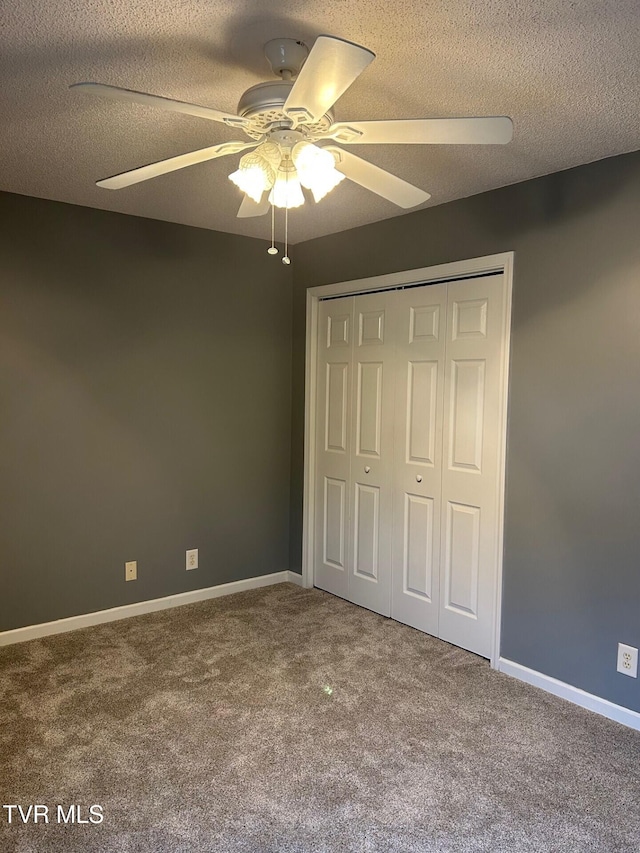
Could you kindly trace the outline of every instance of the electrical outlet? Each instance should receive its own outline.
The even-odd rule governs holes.
[[[130,561],[125,563],[125,581],[132,581],[137,580],[137,561]]]
[[[635,678],[637,677],[638,659],[638,649],[621,643],[618,646],[617,667],[617,671],[628,676]]]
[[[186,570],[192,570],[198,568],[198,549],[191,549],[186,551]]]

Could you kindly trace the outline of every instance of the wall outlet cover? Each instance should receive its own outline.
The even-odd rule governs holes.
[[[198,568],[198,549],[190,549],[186,551],[186,570],[192,570]]]
[[[631,646],[620,643],[618,645],[617,671],[625,675],[635,678],[637,677],[638,661],[638,649]]]
[[[125,581],[132,581],[137,580],[137,561],[129,561],[125,563]]]

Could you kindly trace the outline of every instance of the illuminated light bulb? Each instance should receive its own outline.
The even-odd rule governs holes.
[[[265,158],[256,152],[252,152],[243,156],[240,161],[238,170],[229,175],[229,179],[253,200],[259,203],[265,191],[273,186],[275,178],[273,169]]]
[[[272,246],[268,248],[267,251],[270,255],[273,255],[278,254],[278,249],[274,246]]]
[[[311,190],[315,201],[318,202],[323,198],[344,179],[344,175],[336,170],[334,157],[331,152],[318,147],[306,141],[296,143],[292,151],[292,158],[297,170],[301,185]]]
[[[289,257],[288,256],[284,256],[282,259],[282,263],[286,265],[290,265],[291,261]]]
[[[301,185],[295,170],[287,171],[280,169],[277,174],[275,182],[269,196],[269,202],[276,207],[289,209],[298,207],[304,204],[304,196],[302,192]]]

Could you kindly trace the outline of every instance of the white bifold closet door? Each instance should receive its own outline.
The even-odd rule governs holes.
[[[499,444],[502,390],[502,355],[505,342],[504,282],[502,274],[442,284],[328,300],[320,303],[319,326],[316,474],[315,586],[485,656],[491,656],[498,550],[500,467]]]
[[[317,396],[316,413],[318,420],[316,454],[316,464],[314,585],[343,598],[349,598],[349,568],[351,557],[348,504],[351,487],[350,478],[352,435],[351,422],[353,323],[354,296],[319,303]]]
[[[446,285],[406,289],[395,294],[398,317],[395,368],[396,399],[395,406],[395,457],[392,582],[392,617],[438,637],[440,598],[440,545],[445,347],[447,296]]]
[[[393,292],[376,293],[321,302],[319,316],[318,406],[316,504],[316,549],[314,582],[317,586],[384,615],[391,615],[391,581],[393,492],[394,366]]]

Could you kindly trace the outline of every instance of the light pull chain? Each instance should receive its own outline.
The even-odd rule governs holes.
[[[289,172],[287,168],[285,175],[285,182],[286,188],[285,197],[287,206],[285,206],[285,234],[284,255],[282,259],[282,264],[288,265],[292,262],[288,256],[288,201],[289,201],[288,184]]]
[[[284,255],[282,259],[283,264],[289,265],[292,262],[288,256],[288,208],[285,208],[285,234]]]
[[[275,246],[275,207],[272,203],[271,208],[271,246],[267,250],[269,254],[274,255],[278,253],[278,250]]]

